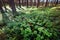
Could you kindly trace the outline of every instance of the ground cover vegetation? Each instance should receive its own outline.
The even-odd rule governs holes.
[[[13,20],[8,20],[10,21],[6,20],[7,21],[8,21],[7,25],[6,25],[0,29],[0,40],[60,40],[60,35],[59,37],[60,33],[60,7],[45,7],[37,8],[31,7],[33,8],[28,8],[24,9],[26,8],[20,9],[21,10],[17,12],[20,13],[18,17],[17,15],[14,19],[13,17]],[[8,13],[10,13],[9,11]]]

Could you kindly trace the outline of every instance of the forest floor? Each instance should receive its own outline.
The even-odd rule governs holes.
[[[0,29],[0,35],[2,35],[2,36],[0,36],[0,40],[4,39],[5,38],[4,35],[10,38],[9,39],[6,38],[7,40],[15,40],[15,39],[19,39],[19,38],[21,39],[20,37],[22,37],[17,35],[21,35],[22,33],[23,37],[27,37],[27,34],[28,36],[31,37],[29,36],[31,33],[32,37],[35,36],[35,33],[36,33],[37,37],[36,37],[36,40],[38,40],[39,39],[40,40],[40,37],[42,38],[43,37],[43,39],[45,40],[45,37],[46,37],[46,40],[54,40],[52,39],[54,37],[54,39],[59,39],[60,40],[59,36],[60,34],[59,34],[60,33],[59,29],[60,30],[60,6],[57,6],[57,7],[39,7],[39,8],[36,8],[36,7],[31,7],[32,8],[22,7],[22,8],[16,7],[17,10],[16,10],[18,13],[22,13],[19,16],[17,16],[14,18],[14,21],[11,20],[9,22],[7,22],[7,25],[4,25],[4,26],[0,26],[2,28]],[[7,12],[5,12],[8,15],[9,18],[11,15],[8,14],[12,14],[10,7],[8,5],[7,8],[8,9]],[[0,20],[2,21],[2,13],[0,13]],[[8,21],[7,18],[6,19],[5,21]],[[43,34],[40,34],[40,32]],[[57,36],[58,33],[59,35]],[[42,37],[41,35],[43,35]],[[55,36],[57,36],[57,38]],[[24,40],[26,39],[24,38]],[[20,30],[20,29],[22,29]],[[42,30],[40,31],[40,30]],[[31,32],[31,31],[33,31]],[[21,34],[20,33],[21,32]],[[59,31],[59,32],[58,32]],[[39,33],[38,32],[39,32]],[[12,34],[12,35],[11,34]],[[3,38],[4,37],[4,38]],[[23,39],[23,38],[22,38]],[[26,38],[27,39],[27,38]],[[48,39],[47,39],[48,38]],[[51,38],[51,39],[50,39]]]

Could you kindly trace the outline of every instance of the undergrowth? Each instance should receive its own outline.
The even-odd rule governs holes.
[[[59,35],[60,31],[59,33],[60,25],[60,10],[59,10],[56,8],[56,9],[46,8],[42,8],[38,9],[40,8],[33,10],[25,9],[27,10],[21,10],[20,13],[21,13],[18,17],[17,15],[15,19],[14,17],[14,21],[8,21],[10,22],[6,25],[8,26],[3,27],[1,30],[0,36],[1,34],[2,36],[2,32],[3,33],[5,37],[4,36],[5,40],[60,40],[59,36],[60,34]],[[2,38],[0,38],[2,40],[3,36]],[[55,11],[57,10],[59,11]],[[28,10],[29,10],[29,11],[28,12]]]

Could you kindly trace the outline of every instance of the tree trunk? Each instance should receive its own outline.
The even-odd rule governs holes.
[[[34,0],[34,6],[36,6],[36,0]]]
[[[2,0],[0,0],[0,10],[2,14],[3,23],[7,24],[5,23],[7,23],[9,19],[5,13],[2,7],[3,5]]]
[[[3,1],[3,5],[5,9],[6,13],[7,11],[6,4],[4,0],[1,1]]]
[[[9,4],[12,10],[13,14],[13,16],[14,16],[18,15],[16,11],[14,0],[9,0]]]
[[[22,1],[22,7],[23,5],[23,0]]]
[[[37,6],[38,8],[40,4],[40,0],[37,0]]]
[[[19,6],[21,9],[21,2],[20,1],[22,0],[19,0]]]
[[[45,8],[47,5],[48,7],[48,0],[46,0]]]
[[[28,0],[26,0],[26,3],[28,9]]]
[[[2,1],[3,0],[0,0],[0,9],[1,13],[4,13],[2,6],[3,6]]]
[[[42,7],[44,4],[44,0],[42,2]]]
[[[56,2],[55,7],[58,3],[58,0],[56,0]]]
[[[30,6],[32,6],[33,2],[34,1],[30,0]]]

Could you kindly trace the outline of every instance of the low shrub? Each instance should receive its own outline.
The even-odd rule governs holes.
[[[60,21],[59,17],[60,19],[59,15],[58,17],[53,16],[55,15],[54,13],[51,17],[49,13],[49,15],[45,14],[44,13],[43,11],[43,15],[41,12],[34,10],[36,11],[31,12],[31,14],[25,14],[18,16],[17,15],[15,19],[14,17],[14,21],[10,21],[7,25],[7,26],[3,28],[5,30],[3,30],[6,35],[6,40],[58,40],[59,39],[58,35],[59,33],[58,29],[60,28],[60,24],[59,26],[60,22]],[[47,13],[47,12],[48,11],[44,12]],[[51,13],[51,12],[50,11],[50,13]]]

